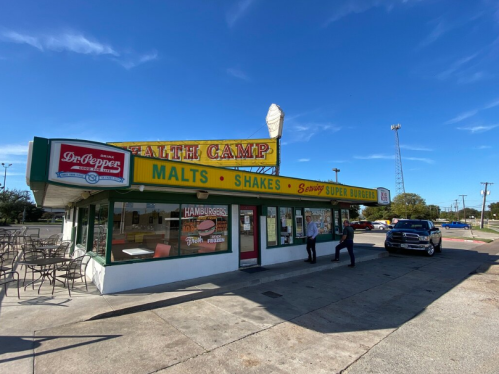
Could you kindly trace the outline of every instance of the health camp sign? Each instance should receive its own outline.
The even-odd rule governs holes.
[[[269,166],[276,166],[278,158],[278,139],[253,139],[251,140],[230,140],[208,141],[185,141],[167,142],[163,141],[145,142],[134,142],[108,143],[131,151],[133,155],[156,158],[167,160],[180,161],[222,167],[246,167]]]
[[[252,193],[303,196],[340,200],[366,202],[378,202],[377,190],[321,182],[245,172],[229,169],[216,168],[162,160],[134,157],[134,172],[133,183],[138,184],[209,189],[248,192]]]

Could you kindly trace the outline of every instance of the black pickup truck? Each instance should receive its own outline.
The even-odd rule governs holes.
[[[391,231],[386,233],[385,248],[389,253],[394,252],[398,249],[403,249],[423,251],[429,256],[433,256],[435,252],[441,252],[442,248],[442,235],[440,230],[434,226],[433,222],[428,220],[400,220]]]

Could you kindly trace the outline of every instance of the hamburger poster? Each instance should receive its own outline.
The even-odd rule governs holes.
[[[181,231],[182,249],[190,253],[203,253],[221,251],[227,250],[227,237],[228,233],[227,228],[228,210],[228,206],[210,205],[184,205],[182,211],[182,226]]]

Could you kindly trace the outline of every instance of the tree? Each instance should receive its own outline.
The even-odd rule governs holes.
[[[377,206],[373,207],[366,207],[363,211],[362,213],[366,220],[372,221],[381,219],[384,220],[390,220],[393,218],[393,214],[390,206]]]
[[[358,205],[351,205],[349,209],[349,216],[351,220],[353,219],[357,219],[359,216],[360,206]]]
[[[403,193],[396,196],[393,200],[391,206],[392,212],[400,217],[416,219],[423,219],[427,217],[429,212],[424,199],[418,195],[413,193]]]
[[[490,209],[490,214],[491,218],[496,219],[498,219],[499,217],[499,202],[495,202],[497,203],[492,203],[488,205],[489,211]],[[496,215],[494,218],[494,214]]]
[[[20,222],[23,213],[26,208],[26,212],[29,213],[33,212],[35,218],[41,209],[41,212],[36,219],[36,220],[40,217],[43,212],[43,209],[37,208],[31,201],[29,191],[23,191],[14,189],[12,190],[7,190],[2,193],[0,200],[0,216],[3,220],[4,225],[7,224],[7,220]],[[37,213],[36,210],[40,210]]]
[[[440,217],[440,210],[439,206],[433,205],[429,205],[427,206],[428,210],[426,218],[434,221],[438,218]]]

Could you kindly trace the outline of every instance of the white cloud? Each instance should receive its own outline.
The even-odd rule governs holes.
[[[128,70],[136,67],[147,62],[155,60],[158,58],[158,54],[156,51],[152,51],[151,53],[140,56],[137,57],[139,58],[125,58],[117,59],[119,58],[114,59],[114,60],[126,69]]]
[[[460,59],[453,63],[450,68],[438,74],[437,77],[438,79],[443,80],[448,79],[462,67],[477,57],[478,53],[473,54]]]
[[[365,160],[372,159],[393,159],[396,157],[393,155],[375,154],[371,154],[373,155],[363,156],[354,156],[355,159],[367,159]]]
[[[28,143],[24,144],[26,145],[17,145],[13,144],[1,145],[0,148],[0,156],[13,155],[17,156],[22,155],[27,155],[28,151]]]
[[[53,51],[58,52],[67,51],[83,55],[110,56],[112,60],[118,63],[126,69],[130,69],[147,62],[157,59],[158,54],[155,50],[146,54],[138,55],[132,52],[120,53],[110,45],[103,43],[77,32],[63,32],[58,34],[44,35],[33,35],[23,34],[13,31],[4,31],[0,33],[0,41],[14,43],[27,44],[41,51]]]
[[[363,156],[354,156],[355,159],[372,160],[380,160],[378,159],[387,160],[391,160],[395,159],[395,155],[375,154],[371,154],[373,155]],[[434,161],[430,159],[425,158],[409,157],[402,157],[402,159],[407,160],[415,161],[419,161],[427,163],[434,163]]]
[[[406,5],[421,1],[423,0],[347,0],[342,2],[333,12],[331,16],[328,19],[323,25],[323,27],[327,27],[328,25],[341,19],[351,14],[359,14],[367,11],[372,8],[383,7],[388,12],[392,10],[395,6],[399,4]],[[334,3],[338,4],[340,2],[336,0]]]
[[[238,69],[234,68],[228,68],[226,73],[236,78],[247,81],[250,81],[249,77],[242,71]]]
[[[302,158],[304,159],[299,159],[298,162],[308,162],[311,160],[307,158]]]
[[[480,108],[465,112],[446,122],[444,123],[447,124],[451,124],[455,123],[460,122],[475,115],[479,112],[484,110],[491,109],[495,107],[499,106],[499,99],[497,99],[487,104]]]
[[[96,55],[107,54],[117,56],[119,55],[111,46],[91,40],[81,34],[73,33],[62,33],[58,35],[47,35],[35,36],[22,34],[12,31],[5,31],[0,34],[0,40],[16,43],[27,44],[40,50],[40,51],[51,50],[59,52],[65,50],[81,54],[92,54]]]
[[[38,49],[43,51],[43,47],[41,43],[39,42],[37,38],[31,36],[19,34],[19,33],[12,31],[6,31],[0,34],[0,40],[7,41],[5,42],[10,42],[22,44],[27,44]]]
[[[430,22],[431,23],[436,24],[431,31],[427,37],[420,43],[419,47],[425,47],[433,43],[441,37],[441,36],[454,29],[465,25],[478,19],[484,15],[484,12],[479,12],[465,19],[455,20],[450,22],[440,17]]]
[[[433,150],[426,147],[418,146],[404,145],[400,145],[400,148],[409,150],[418,151],[431,151]]]
[[[474,125],[476,126],[463,127],[459,127],[456,129],[468,131],[472,134],[475,133],[480,133],[488,131],[493,129],[499,126],[499,125],[492,125],[488,126],[478,125]]]
[[[485,105],[483,109],[489,109],[493,108],[497,106],[499,106],[499,99],[498,99],[494,101],[486,105]]]
[[[450,120],[444,123],[447,124],[451,124],[463,121],[464,120],[473,116],[478,113],[479,110],[473,110],[461,114]]]
[[[103,55],[107,55],[120,56],[111,46],[95,41],[92,41],[80,34],[64,33],[66,34],[48,36],[42,38],[42,44],[48,49],[56,51],[60,51],[67,50],[76,53],[82,54]]]
[[[479,149],[489,149],[493,147],[486,145],[482,145],[476,148]]]
[[[243,15],[247,12],[250,7],[254,2],[254,0],[242,0],[238,2],[227,12],[226,17],[226,21],[229,27],[232,28]]]
[[[415,161],[419,161],[424,162],[429,164],[433,164],[434,162],[435,161],[427,158],[405,157],[402,157],[402,159],[406,160]]]
[[[467,74],[463,74],[458,78],[457,83],[460,84],[468,84],[477,82],[491,77],[492,76],[488,73],[483,71],[478,71],[473,73]]]

